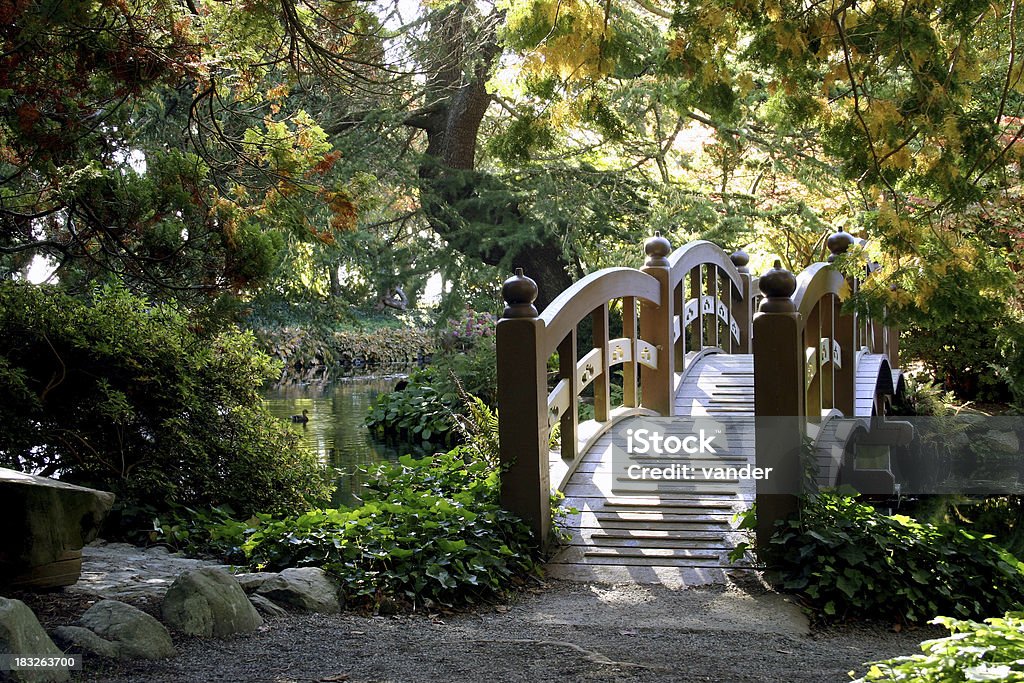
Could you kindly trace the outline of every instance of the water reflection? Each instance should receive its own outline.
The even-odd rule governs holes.
[[[404,453],[423,454],[423,450],[413,445],[386,443],[374,439],[363,424],[372,401],[378,394],[390,392],[405,375],[396,373],[378,376],[338,378],[331,382],[315,383],[280,383],[269,388],[263,394],[271,414],[289,422],[291,428],[301,435],[309,448],[319,454],[322,460],[340,472],[334,504],[349,505],[358,501],[356,497],[367,477],[357,471],[360,466],[368,467],[386,460],[394,460]],[[308,423],[291,423],[291,416],[302,414],[303,410],[307,411]]]

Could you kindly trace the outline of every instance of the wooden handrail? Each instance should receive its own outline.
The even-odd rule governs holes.
[[[601,269],[586,276],[561,293],[553,300],[539,317],[543,321],[545,330],[540,355],[551,356],[568,333],[600,306],[615,299],[630,297],[646,300],[655,305],[661,305],[661,295],[659,285],[656,279],[636,269],[621,267]]]
[[[804,270],[797,277],[797,288],[792,297],[796,310],[805,321],[819,301],[829,294],[833,294],[843,301],[847,300],[852,292],[850,285],[842,274],[828,263],[821,262],[813,264]]]
[[[674,287],[679,284],[688,273],[695,267],[707,264],[715,265],[727,274],[733,285],[738,296],[742,293],[743,289],[742,277],[737,267],[723,249],[712,242],[704,240],[699,240],[688,243],[677,249],[668,257],[670,272],[670,285]]]

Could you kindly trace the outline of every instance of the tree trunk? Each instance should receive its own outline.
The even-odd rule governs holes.
[[[428,145],[419,170],[422,208],[432,228],[455,250],[494,266],[519,267],[538,283],[540,293],[536,304],[540,310],[572,283],[568,263],[561,246],[561,236],[542,232],[521,209],[511,188],[495,176],[474,170],[478,131],[491,99],[485,87],[489,72],[500,54],[496,33],[501,16],[476,17],[473,2],[461,0],[433,25],[432,35],[439,58],[430,65],[425,99],[430,105],[407,119],[406,124],[426,131]]]
[[[337,264],[332,264],[328,266],[330,282],[330,295],[335,298],[340,297],[342,293],[341,283],[340,282],[339,269]]]

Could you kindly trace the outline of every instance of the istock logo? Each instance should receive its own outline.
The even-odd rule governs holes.
[[[713,445],[715,435],[709,435],[701,428],[698,433],[681,437],[673,435],[664,436],[660,431],[646,429],[626,429],[627,440],[626,449],[627,454],[665,454],[674,455],[682,453],[689,454],[718,454]]]

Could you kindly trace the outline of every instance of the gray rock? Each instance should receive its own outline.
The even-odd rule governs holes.
[[[119,659],[119,647],[117,643],[103,639],[92,631],[86,628],[78,626],[61,626],[54,630],[52,634],[55,642],[67,652],[78,652],[108,659]]]
[[[78,625],[87,628],[102,638],[117,644],[119,659],[166,659],[177,654],[166,628],[152,616],[128,604],[112,600],[102,600],[91,607],[79,619]]]
[[[256,592],[280,605],[285,605],[306,611],[326,613],[339,613],[341,608],[338,596],[338,587],[323,570],[313,567],[291,568],[284,570],[278,575],[266,581]]]
[[[112,506],[114,494],[73,485],[61,481],[0,468],[0,518],[5,522],[0,528],[0,584],[51,587],[70,585],[76,582],[81,570],[81,548],[97,536],[100,525]]]
[[[67,590],[136,604],[143,601],[159,604],[175,579],[184,572],[207,566],[224,566],[208,560],[180,557],[159,546],[146,549],[122,543],[94,542],[82,549],[83,567],[79,582]]]
[[[178,577],[167,591],[162,604],[162,617],[168,625],[190,635],[209,637],[223,637],[233,634],[255,631],[264,621],[249,601],[239,584],[231,575],[219,568],[207,567],[184,573]]]
[[[262,595],[253,595],[248,598],[252,605],[264,616],[270,618],[282,617],[287,615],[287,611]]]
[[[984,437],[985,443],[996,451],[1002,453],[1015,454],[1020,452],[1020,440],[1016,433],[1011,431],[1007,432],[998,432],[993,431],[985,433]]]
[[[245,573],[235,574],[234,577],[239,584],[246,593],[252,593],[256,591],[261,587],[269,580],[279,575],[277,573],[269,572],[257,572],[255,573]]]
[[[64,653],[56,646],[41,626],[32,610],[19,600],[0,598],[0,653],[12,655],[45,656],[59,657]],[[43,683],[67,681],[70,677],[67,669],[0,671],[0,680],[9,680],[21,683]]]

